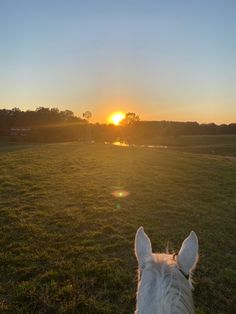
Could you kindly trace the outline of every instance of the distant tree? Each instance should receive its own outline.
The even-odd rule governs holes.
[[[134,124],[136,122],[140,121],[140,120],[139,116],[135,113],[131,112],[127,112],[129,113],[126,113],[125,117],[121,122],[121,124],[126,125]]]
[[[93,114],[89,111],[85,111],[83,114],[83,116],[89,123],[90,118],[91,120],[92,115]]]
[[[85,111],[83,114],[83,116],[87,123],[86,132],[86,141],[91,142],[92,138],[91,126],[89,122],[90,118],[91,120],[92,114],[90,111]]]
[[[70,121],[74,120],[74,116],[75,117],[73,112],[70,110],[63,110],[65,111],[61,111],[60,114],[62,118],[63,121]]]

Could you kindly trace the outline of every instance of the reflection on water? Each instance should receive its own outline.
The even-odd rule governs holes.
[[[104,144],[108,144],[117,146],[126,147],[133,147],[150,148],[160,148],[164,149],[168,148],[168,146],[162,145],[143,145],[129,144],[124,142],[118,141],[114,141],[116,142],[104,142]]]
[[[130,145],[124,142],[116,141],[110,144],[113,144],[111,145],[126,147],[130,146]]]

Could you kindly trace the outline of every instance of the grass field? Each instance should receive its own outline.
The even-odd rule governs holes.
[[[204,154],[208,154],[228,156],[232,156],[236,157],[236,135],[203,135],[201,136],[182,136],[178,138],[170,137],[166,145],[169,145],[169,148],[181,151],[196,153]]]
[[[0,313],[75,313],[84,314],[121,313],[128,314],[134,312],[137,277],[136,273],[137,265],[133,248],[134,235],[139,226],[143,225],[152,240],[154,250],[164,251],[168,240],[171,249],[178,251],[183,239],[194,229],[198,235],[200,244],[200,260],[194,276],[195,282],[194,299],[198,314],[211,313],[217,314],[236,313],[236,227],[236,158],[212,154],[192,153],[172,150],[131,147],[116,147],[111,145],[95,144],[64,143],[33,146],[0,150],[0,309]],[[128,197],[114,197],[111,193],[119,189],[129,192]]]

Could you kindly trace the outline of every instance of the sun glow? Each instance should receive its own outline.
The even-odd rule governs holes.
[[[114,124],[115,125],[119,125],[121,121],[125,118],[125,114],[122,112],[116,112],[112,114],[109,119],[109,122]]]

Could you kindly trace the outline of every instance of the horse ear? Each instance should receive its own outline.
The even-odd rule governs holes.
[[[183,241],[182,245],[177,257],[177,263],[179,268],[187,275],[194,269],[197,263],[198,259],[198,239],[196,233],[193,231],[191,231],[190,235]]]
[[[143,227],[141,227],[137,230],[135,238],[135,252],[139,265],[140,269],[144,267],[146,262],[151,258],[152,254],[152,249],[151,242],[149,238],[144,231]]]

